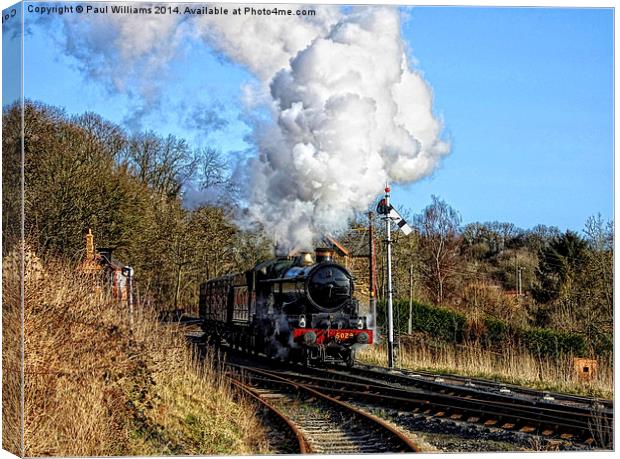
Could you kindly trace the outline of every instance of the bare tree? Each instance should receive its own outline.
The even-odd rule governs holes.
[[[578,322],[591,343],[597,344],[603,341],[613,341],[613,311],[614,307],[613,288],[613,244],[614,232],[613,221],[605,221],[600,214],[596,216],[591,216],[586,222],[584,231],[589,248],[587,254],[581,261],[581,268],[572,293],[580,307],[576,308],[576,314]]]
[[[437,303],[441,304],[452,292],[447,290],[450,280],[456,277],[460,260],[459,256],[461,241],[459,230],[461,218],[457,211],[451,207],[444,201],[432,195],[432,203],[424,209],[422,213],[416,220],[416,225],[420,234],[421,273],[425,286]]]
[[[170,135],[164,138],[159,136],[153,132],[149,131],[135,135],[129,140],[125,156],[126,163],[129,169],[141,182],[157,192],[168,197],[177,197],[180,193],[182,187],[195,173],[197,162],[191,153],[190,149],[185,140]]]
[[[223,156],[220,150],[210,147],[206,147],[196,151],[195,156],[198,169],[200,185],[203,189],[225,186],[229,180],[228,175],[229,165],[227,161]]]

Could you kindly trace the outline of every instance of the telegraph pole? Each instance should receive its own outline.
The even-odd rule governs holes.
[[[409,275],[409,305],[408,328],[408,334],[410,335],[412,334],[412,330],[413,300],[413,264],[410,264]]]
[[[369,300],[370,312],[372,320],[368,325],[376,334],[376,321],[377,323],[376,311],[377,297],[376,299],[375,269],[376,264],[375,259],[374,232],[374,214],[371,210],[368,214],[369,220]]]
[[[516,270],[516,288],[517,298],[520,294],[519,275],[519,268],[517,265]]]
[[[388,368],[394,368],[394,349],[393,310],[392,285],[391,258],[391,220],[388,212],[384,217],[386,222],[387,248],[387,278],[388,302],[387,306],[388,320]],[[388,210],[390,207],[390,187],[386,184],[385,193],[385,204]]]

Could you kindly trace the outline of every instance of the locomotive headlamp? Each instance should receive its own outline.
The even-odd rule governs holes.
[[[361,344],[367,344],[369,341],[369,336],[367,333],[363,332],[357,335],[357,342]]]
[[[299,319],[299,327],[301,328],[305,328],[306,326],[306,319],[304,315],[301,315]]]
[[[357,322],[357,328],[359,329],[363,329],[364,327],[364,323],[362,319],[360,318]]]
[[[303,337],[305,344],[310,345],[315,343],[317,338],[317,336],[315,332],[310,331],[310,332],[305,333]]]

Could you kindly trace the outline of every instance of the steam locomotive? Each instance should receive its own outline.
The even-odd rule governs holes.
[[[346,268],[332,261],[333,250],[320,248],[315,251],[315,261],[310,253],[303,253],[294,257],[282,257],[266,261],[243,273],[227,275],[210,280],[200,286],[199,313],[206,339],[217,344],[224,340],[231,346],[253,353],[262,353],[270,357],[312,364],[327,362],[341,362],[350,365],[354,363],[356,350],[364,345],[373,343],[373,331],[367,328],[367,318],[359,315],[359,303],[353,297],[354,279]]]

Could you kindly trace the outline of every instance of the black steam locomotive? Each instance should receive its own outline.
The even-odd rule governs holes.
[[[315,261],[309,252],[293,257],[281,257],[264,262],[243,273],[223,276],[209,281],[200,286],[199,312],[206,338],[211,342],[218,343],[224,340],[230,345],[249,352],[262,353],[273,358],[301,361],[305,363],[342,362],[353,365],[356,349],[373,341],[373,331],[368,329],[366,318],[358,315],[360,305],[353,297],[354,281],[347,269],[332,261],[333,250],[329,249],[317,249]]]

